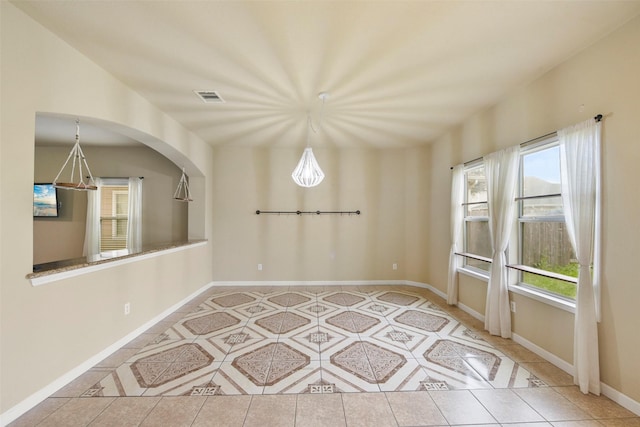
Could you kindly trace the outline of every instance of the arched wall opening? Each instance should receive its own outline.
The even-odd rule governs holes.
[[[114,178],[143,177],[142,218],[142,250],[159,248],[205,238],[204,213],[205,186],[203,173],[188,157],[166,142],[146,133],[127,126],[98,118],[65,114],[38,112],[35,118],[34,183],[52,183],[68,156],[75,140],[76,120],[80,123],[80,143],[93,176]],[[82,262],[87,213],[87,194],[83,191],[58,189],[58,217],[33,217],[33,255],[34,271],[49,264],[63,262],[67,265]],[[195,202],[181,202],[173,199],[183,168],[188,176],[190,189]],[[60,180],[69,180],[70,164],[64,170]]]

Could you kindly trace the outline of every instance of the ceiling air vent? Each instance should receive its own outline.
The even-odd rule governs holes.
[[[194,92],[196,93],[201,100],[205,103],[223,103],[225,102],[221,97],[216,91],[201,91],[195,90]]]

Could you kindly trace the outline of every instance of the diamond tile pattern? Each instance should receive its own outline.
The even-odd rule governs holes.
[[[182,318],[128,360],[81,394],[88,397],[113,396],[196,396],[262,394],[375,392],[388,391],[465,390],[500,388],[533,388],[546,386],[543,382],[482,339],[483,334],[461,324],[436,305],[418,294],[387,287],[341,290],[276,290],[272,292],[234,291],[211,291],[196,310],[187,310]]]
[[[212,313],[192,319],[183,322],[183,326],[196,335],[204,335],[240,323],[241,320],[227,313],[221,312],[219,313]]]

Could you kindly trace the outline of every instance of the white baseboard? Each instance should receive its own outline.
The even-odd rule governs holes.
[[[572,376],[574,375],[574,370],[573,365],[567,362],[553,354],[531,342],[521,336],[517,334],[513,333],[512,336],[512,340],[526,348],[544,359],[567,373]]]
[[[457,305],[460,309],[469,314],[480,321],[484,322],[486,317],[482,314],[474,310],[465,304],[459,303]]]
[[[601,382],[601,390],[602,394],[609,398],[623,407],[637,415],[640,416],[640,402],[634,400],[623,394],[611,387]]]
[[[572,376],[574,375],[574,369],[573,365],[559,358],[553,354],[520,336],[514,333],[511,338],[517,343],[535,353],[550,363]],[[640,403],[634,400],[604,383],[602,381],[600,384],[602,394],[623,407],[627,409],[635,414],[640,416]]]
[[[258,286],[273,286],[277,287],[294,286],[346,286],[369,285],[402,285],[407,284],[407,281],[401,280],[354,280],[352,281],[218,281],[212,282],[214,286],[218,287],[229,286],[247,287]]]
[[[209,283],[179,302],[173,305],[141,326],[92,357],[58,378],[46,386],[6,411],[0,415],[0,426],[5,426],[19,417],[66,385],[109,356],[126,344],[141,334],[189,301],[201,293],[213,286],[213,283]]]

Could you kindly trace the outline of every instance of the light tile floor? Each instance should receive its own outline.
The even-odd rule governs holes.
[[[11,424],[17,426],[415,426],[477,425],[542,426],[640,426],[640,418],[606,398],[580,394],[569,375],[512,341],[488,335],[478,321],[425,289],[403,286],[215,288],[199,296],[163,320]]]

